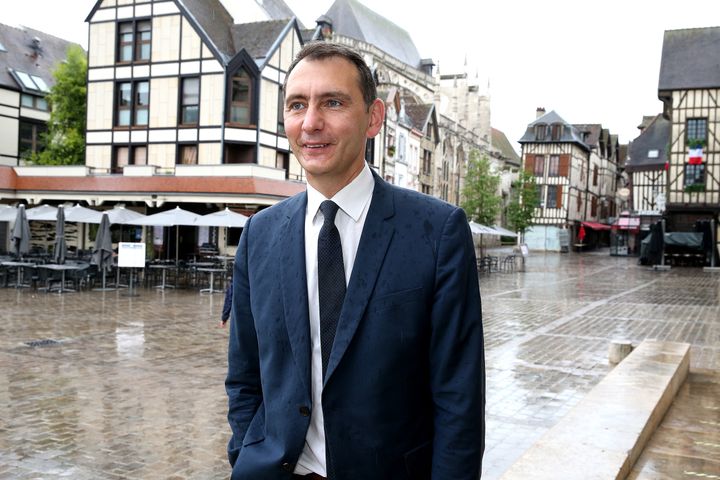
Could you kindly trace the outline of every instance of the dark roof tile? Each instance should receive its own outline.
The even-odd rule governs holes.
[[[711,88],[720,86],[720,27],[709,27],[704,28],[673,30],[665,31],[663,43],[658,90],[664,91],[699,88]]]

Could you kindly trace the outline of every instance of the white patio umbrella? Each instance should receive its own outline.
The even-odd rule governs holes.
[[[2,205],[0,207],[0,222],[11,222],[16,218],[17,214],[17,210],[14,206]]]
[[[98,270],[102,272],[102,286],[99,291],[113,290],[106,287],[106,273],[111,270],[113,262],[112,257],[113,253],[112,246],[109,217],[108,213],[102,213],[101,220],[97,233],[91,261],[92,264],[97,265]]]
[[[137,225],[137,223],[133,223],[137,220],[146,218],[146,215],[127,209],[124,207],[116,207],[114,208],[100,213],[107,213],[110,224],[132,224]]]
[[[248,217],[239,213],[237,213],[225,208],[224,210],[212,213],[199,217],[196,225],[203,226],[230,227],[243,227],[247,221]]]
[[[471,220],[469,223],[472,234],[477,234],[484,235],[482,234],[501,236],[501,233],[491,227],[486,226],[475,222]]]
[[[57,208],[52,206],[43,204],[37,207],[31,208],[26,210],[27,218],[28,220],[49,221],[55,221],[57,218]]]
[[[493,226],[492,228],[497,231],[503,236],[510,237],[515,237],[519,236],[516,233],[504,228],[500,226]]]
[[[177,206],[175,209],[168,210],[151,215],[128,222],[129,224],[151,226],[176,227],[176,263],[178,262],[179,254],[178,250],[179,246],[179,225],[192,226],[197,226],[200,215],[184,210]]]
[[[97,224],[101,223],[102,216],[102,212],[101,212],[84,207],[78,204],[77,204],[65,210],[65,220],[69,222],[80,223],[88,223]]]

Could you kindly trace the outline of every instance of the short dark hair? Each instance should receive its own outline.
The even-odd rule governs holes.
[[[354,50],[344,45],[322,41],[315,41],[306,44],[296,56],[289,68],[283,84],[283,92],[286,91],[288,77],[299,62],[306,58],[309,60],[321,60],[336,57],[344,58],[355,66],[358,73],[359,84],[366,107],[369,109],[372,104],[377,97],[377,92],[375,82],[371,71],[362,56]]]

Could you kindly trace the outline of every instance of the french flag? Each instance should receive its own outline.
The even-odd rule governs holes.
[[[699,165],[703,163],[703,150],[701,146],[697,148],[689,148],[689,158],[688,163],[692,165]]]

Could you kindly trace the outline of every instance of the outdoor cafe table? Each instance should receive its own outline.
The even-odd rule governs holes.
[[[61,294],[67,291],[72,292],[76,291],[73,289],[65,289],[65,272],[69,270],[77,270],[80,268],[79,265],[71,264],[44,264],[42,265],[38,265],[39,268],[55,271],[61,271],[61,282],[57,292]],[[54,290],[49,288],[48,291],[52,291]]]
[[[166,283],[166,271],[178,268],[173,264],[150,264],[149,267],[151,269],[160,269],[162,274],[162,279],[161,284],[155,285],[155,288],[163,290],[167,288],[175,288],[175,285],[170,285]]]
[[[223,290],[214,288],[214,274],[217,273],[225,272],[225,268],[198,268],[197,271],[200,272],[205,272],[210,274],[209,288],[203,289],[200,290],[200,293],[213,293],[222,292]]]
[[[8,267],[13,267],[17,268],[17,275],[15,284],[11,286],[18,288],[28,287],[30,286],[23,283],[24,269],[27,267],[35,267],[37,264],[29,262],[5,261],[0,264],[0,265]]]

